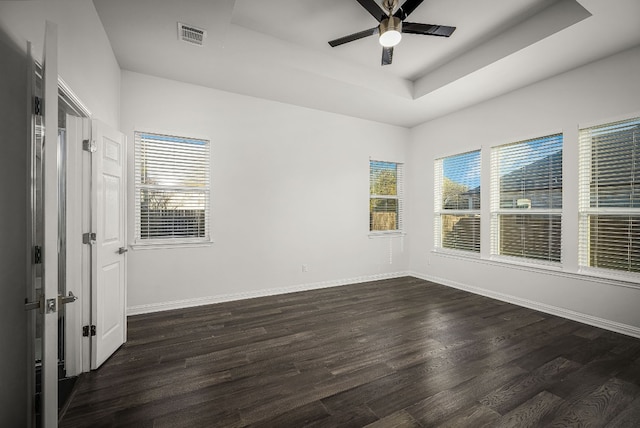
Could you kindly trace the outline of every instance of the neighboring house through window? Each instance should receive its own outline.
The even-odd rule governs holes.
[[[640,273],[640,118],[592,127],[580,130],[580,249],[580,266],[632,273]]]
[[[491,209],[492,217],[492,254],[522,258],[531,260],[557,263],[561,262],[562,179],[562,160],[563,138],[562,134],[558,134],[496,147],[492,151]]]
[[[434,163],[434,196],[435,223],[434,227],[436,248],[442,248],[467,251],[480,253],[480,177],[481,163],[480,150],[437,159]]]
[[[210,142],[206,140],[139,132],[135,132],[135,207],[136,213],[135,244],[179,244],[210,242]]]

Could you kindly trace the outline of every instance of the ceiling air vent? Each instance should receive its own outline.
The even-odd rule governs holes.
[[[178,38],[183,41],[195,45],[202,46],[206,37],[206,32],[205,30],[188,25],[182,23],[178,23]]]

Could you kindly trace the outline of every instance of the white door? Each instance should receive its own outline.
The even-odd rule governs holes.
[[[42,405],[41,410],[42,426],[46,428],[57,427],[58,413],[58,278],[58,215],[59,211],[58,156],[58,87],[57,52],[57,25],[46,21],[43,57],[43,77],[44,136],[42,157],[43,161],[43,208],[42,291],[44,305],[42,327]]]
[[[92,157],[92,227],[96,235],[92,247],[92,323],[95,327],[95,336],[92,336],[91,368],[96,369],[114,353],[126,340],[126,253],[127,249],[126,234],[126,137],[121,133],[94,119],[92,123],[92,140],[95,150]]]

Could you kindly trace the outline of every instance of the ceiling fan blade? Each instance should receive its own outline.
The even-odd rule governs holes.
[[[390,65],[392,62],[393,56],[393,52],[394,48],[392,47],[383,47],[381,64],[382,66],[386,65]]]
[[[406,33],[428,35],[445,37],[449,37],[456,29],[456,27],[436,25],[426,24],[407,22],[403,22],[402,27],[402,32]]]
[[[373,0],[356,0],[379,22],[388,17],[387,13]]]
[[[370,29],[369,29],[348,35],[328,42],[332,47],[334,47],[350,42],[370,36],[375,35],[379,33],[379,27],[375,27]]]
[[[406,0],[393,15],[399,18],[403,21],[424,1],[422,0]]]

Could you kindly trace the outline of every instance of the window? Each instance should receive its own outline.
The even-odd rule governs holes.
[[[563,138],[560,134],[500,146],[492,150],[491,204],[492,222],[492,254],[550,262],[561,262],[562,178],[562,152]]]
[[[480,177],[481,163],[480,151],[475,151],[435,160],[434,192],[435,198],[434,204],[435,214],[435,247],[468,251],[480,253]]]
[[[209,226],[210,170],[210,142],[205,140],[135,132],[135,199],[136,221],[136,243],[145,244],[160,243],[164,244],[206,242],[210,240]]]
[[[387,232],[392,231],[397,232],[402,231],[403,225],[403,165],[399,163],[376,161],[371,160],[370,163],[370,232]]]
[[[629,120],[580,130],[580,260],[582,266],[629,272],[640,272],[640,118]]]

